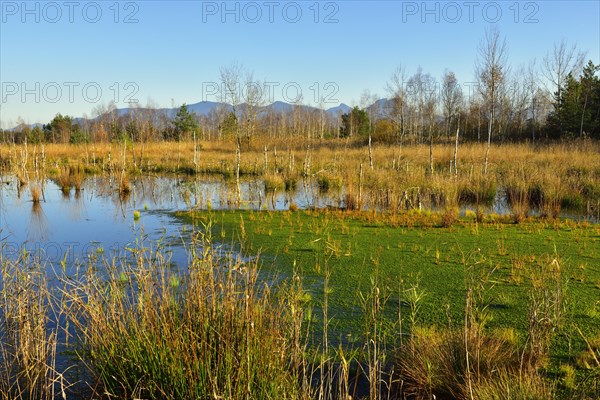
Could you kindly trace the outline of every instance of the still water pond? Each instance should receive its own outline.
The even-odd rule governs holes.
[[[233,208],[281,210],[289,209],[292,204],[299,208],[345,207],[345,191],[343,187],[337,190],[321,191],[316,181],[300,180],[292,192],[265,190],[265,183],[260,179],[241,181],[239,203],[236,185],[232,182],[210,177],[183,179],[172,176],[151,176],[139,177],[131,182],[131,192],[125,196],[119,195],[118,180],[109,176],[87,176],[81,189],[65,192],[51,179],[19,187],[18,180],[13,176],[0,176],[0,240],[3,256],[15,257],[24,249],[30,250],[52,264],[62,261],[66,253],[68,264],[84,260],[89,253],[101,247],[105,255],[112,256],[120,254],[125,247],[130,247],[143,236],[149,243],[159,240],[167,243],[173,263],[184,267],[188,258],[183,244],[191,229],[173,215],[173,211],[191,209],[229,209]],[[504,214],[511,212],[501,189],[485,212]],[[365,208],[385,209],[385,198],[376,193],[365,196]],[[42,194],[40,203],[32,202],[32,191],[38,187]],[[579,219],[587,216],[562,214],[566,217]],[[475,207],[463,205],[460,213]]]
[[[54,263],[62,261],[66,254],[69,262],[82,261],[89,252],[102,248],[106,255],[120,252],[126,247],[132,246],[142,235],[150,241],[162,240],[170,244],[172,259],[176,264],[185,263],[187,256],[182,244],[189,229],[172,215],[173,211],[195,208],[204,209],[210,208],[223,209],[233,208],[237,202],[237,192],[235,184],[214,179],[183,180],[167,176],[141,177],[132,181],[132,191],[126,196],[119,195],[117,179],[109,177],[92,176],[86,178],[81,190],[72,189],[68,192],[63,192],[56,183],[51,180],[19,187],[16,178],[9,176],[0,177],[0,237],[4,256],[15,257],[21,250],[26,249],[42,256],[47,261]],[[300,208],[342,206],[341,193],[325,194],[319,193],[316,185],[300,185],[294,193],[266,193],[263,181],[247,181],[240,184],[240,208],[281,210],[289,208],[291,202]],[[31,190],[38,186],[42,191],[41,202],[33,203]]]

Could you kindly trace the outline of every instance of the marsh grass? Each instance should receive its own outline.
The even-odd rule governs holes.
[[[281,175],[269,173],[263,176],[265,191],[265,193],[277,192],[282,190],[287,187],[286,181]]]
[[[451,398],[456,399],[545,399],[553,397],[553,388],[538,371],[544,357],[549,354],[549,344],[553,333],[552,326],[558,319],[557,315],[550,316],[549,308],[559,307],[557,296],[542,295],[533,299],[529,309],[530,320],[534,319],[526,345],[521,344],[515,330],[499,329],[495,330],[487,328],[491,320],[489,293],[495,284],[494,270],[486,270],[486,258],[477,250],[464,257],[466,293],[463,326],[459,329],[451,327],[451,320],[448,328],[424,327],[417,324],[415,315],[418,309],[413,309],[410,320],[411,330],[408,341],[401,344],[397,353],[397,371],[402,393],[409,399]],[[555,280],[536,275],[540,282],[533,285],[532,293],[538,293],[541,284],[554,289]]]
[[[449,228],[457,221],[459,212],[457,208],[448,207],[441,215],[441,223],[442,227]]]
[[[173,270],[157,249],[139,247],[131,251],[136,262],[132,265],[106,264],[107,275],[103,277],[90,270],[84,282],[69,282],[65,292],[75,309],[72,320],[78,329],[82,346],[79,354],[99,380],[98,393],[106,392],[114,396],[187,399],[210,398],[244,399],[253,398],[303,398],[300,374],[303,363],[299,309],[291,292],[281,300],[271,293],[270,286],[257,282],[258,268],[256,261],[242,261],[231,255],[221,258],[214,250],[208,236],[200,234],[198,243],[191,243],[193,249],[200,243],[201,253],[192,255],[188,272],[181,274]]]
[[[70,191],[72,184],[70,171],[68,167],[63,167],[60,171],[56,181],[57,184],[63,193],[68,194]]]
[[[118,185],[118,192],[120,196],[120,197],[124,198],[128,197],[132,190],[132,186],[128,178],[127,174],[123,171],[120,175]]]
[[[530,281],[528,317],[529,323],[529,351],[531,355],[529,359],[532,369],[548,365],[550,357],[550,348],[552,339],[564,324],[567,302],[567,285],[561,269],[561,259],[555,255],[540,262],[530,269]]]
[[[509,185],[506,189],[506,195],[508,202],[512,208],[512,216],[514,223],[518,224],[523,222],[527,217],[530,205],[529,200],[529,193],[526,188],[524,188],[522,184],[517,184],[515,185]]]
[[[446,398],[464,399],[475,398],[508,398],[511,388],[499,397],[486,397],[479,394],[485,390],[492,392],[490,387],[500,376],[507,376],[509,381],[521,376],[529,382],[533,379],[542,380],[533,372],[521,370],[521,355],[519,346],[511,340],[495,332],[480,333],[472,329],[462,330],[442,330],[434,328],[425,328],[416,326],[412,329],[409,339],[401,346],[397,355],[397,367],[399,383],[406,398],[415,399]],[[464,344],[477,344],[477,349]],[[499,387],[495,388],[497,392],[503,389],[499,383]],[[467,360],[472,357],[470,365]],[[473,357],[477,353],[477,360]]]
[[[483,157],[485,146],[477,143],[461,144],[459,166],[456,172],[436,167],[432,174],[429,167],[429,148],[425,145],[406,145],[374,146],[371,152],[360,141],[332,139],[318,142],[301,137],[290,139],[260,137],[261,146],[251,144],[244,147],[240,157],[240,174],[264,178],[269,189],[280,188],[283,175],[285,190],[293,190],[297,176],[311,177],[323,193],[331,189],[352,187],[354,200],[349,202],[372,208],[388,210],[400,208],[443,208],[457,203],[486,207],[492,206],[500,194],[507,190],[509,205],[514,203],[519,210],[514,216],[517,221],[521,220],[525,210],[538,210],[543,216],[552,218],[562,210],[585,212],[598,205],[600,194],[600,160],[598,156],[598,143],[557,143],[537,148],[526,144],[502,144],[490,157],[489,173],[484,173]],[[41,166],[51,171],[53,165],[68,165],[58,172],[62,176],[65,170],[75,169],[60,187],[77,186],[78,173],[123,170],[130,174],[168,172],[183,174],[198,174],[219,175],[229,179],[233,178],[236,162],[236,143],[231,140],[172,143],[164,142],[128,147],[123,157],[115,155],[121,151],[110,143],[94,143],[94,157],[87,157],[85,146],[49,144],[45,146],[46,162]],[[282,155],[275,158],[275,168],[260,166],[265,147],[287,149],[288,163]],[[452,147],[437,143],[432,149],[436,165],[447,165],[453,158]],[[14,172],[23,175],[26,167],[33,170],[33,164],[24,167],[17,158],[18,150],[9,147],[9,151],[0,150],[14,159],[5,164],[13,167]],[[202,158],[192,165],[197,146],[202,147]],[[374,168],[365,168],[364,174],[359,173],[360,165],[369,166],[372,157]],[[419,199],[409,196],[412,191],[418,191]],[[303,165],[294,161],[304,159]]]
[[[323,174],[319,174],[317,178],[317,187],[321,193],[327,193],[331,190],[339,190],[342,188],[343,184],[342,178],[331,173],[325,173]]]
[[[78,165],[73,167],[73,166],[69,168],[70,180],[76,191],[80,191],[83,185],[85,178],[85,174],[84,170],[81,165]]]
[[[32,186],[30,189],[32,201],[35,204],[39,204],[42,196],[42,192],[39,186],[35,185],[37,186]]]
[[[45,273],[43,266],[32,254],[23,251],[17,260],[12,261],[0,257],[2,279],[0,292],[2,309],[0,315],[0,397],[7,399],[54,399],[67,388],[62,375],[55,370],[58,328],[52,328],[48,320],[53,311]]]
[[[19,169],[18,168],[15,172],[15,176],[17,177],[17,183],[19,188],[21,188],[25,186],[28,182],[27,178],[26,173],[23,173],[23,171]]]
[[[451,229],[444,229],[444,214],[416,210],[400,213],[334,211],[193,213],[194,222],[202,222],[185,244],[189,257],[187,265],[173,266],[167,249],[160,243],[146,243],[143,236],[127,250],[127,256],[108,260],[99,254],[91,255],[74,276],[63,277],[56,292],[49,290],[42,265],[25,253],[15,262],[2,260],[0,376],[0,395],[6,398],[55,398],[68,388],[64,371],[54,370],[59,332],[48,322],[66,314],[73,334],[68,348],[78,367],[85,366],[92,398],[265,399],[424,399],[439,398],[476,399],[541,399],[554,397],[560,384],[582,399],[597,392],[599,345],[597,334],[587,334],[578,354],[581,367],[589,370],[589,388],[582,386],[579,369],[566,380],[567,366],[555,380],[545,372],[552,362],[550,345],[566,327],[568,259],[593,255],[597,230],[570,222],[558,224],[545,221],[512,226],[510,218],[483,222],[480,231],[476,221],[455,220]],[[264,244],[287,246],[287,251],[271,251],[291,266],[283,277],[268,274],[260,263],[260,247],[253,242],[262,238]],[[526,234],[541,242],[558,240],[560,250],[574,237],[578,253],[571,252],[565,260],[543,246],[523,255],[517,249],[520,236]],[[226,252],[214,240],[211,234],[221,228],[221,240],[228,238],[224,227],[212,226],[218,216],[231,218],[238,234]],[[495,324],[492,299],[514,308],[499,329]],[[448,293],[447,324],[438,322],[440,293]],[[428,277],[406,288],[404,267]],[[329,342],[340,333],[354,336],[352,341]],[[352,314],[344,314],[339,298],[352,306]],[[357,325],[343,325],[342,318],[360,318]],[[523,297],[512,292],[512,285],[523,285]],[[471,252],[461,251],[462,242],[478,249]],[[514,320],[523,320],[523,329],[512,328]],[[351,266],[362,263],[358,271]]]

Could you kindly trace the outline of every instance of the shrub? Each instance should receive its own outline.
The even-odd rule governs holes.
[[[288,309],[300,310],[290,296],[286,297],[287,305],[276,300],[267,286],[257,284],[258,261],[246,263],[234,261],[235,257],[218,258],[209,241],[203,239],[198,248],[204,249],[202,255],[192,255],[188,273],[181,274],[171,268],[159,251],[141,248],[132,250],[136,262],[122,266],[108,265],[107,277],[94,272],[83,282],[67,281],[69,287],[65,290],[76,309],[71,316],[83,345],[80,354],[101,383],[100,390],[110,396],[160,399],[164,398],[193,399],[223,398],[232,399],[265,398],[297,398],[301,389],[296,367],[292,361],[299,359],[298,353],[303,347],[289,335],[298,331],[301,318],[291,319]]]
[[[452,226],[455,222],[457,220],[458,214],[458,210],[455,208],[447,208],[442,214],[441,218],[441,222],[443,227],[448,228]]]
[[[560,204],[561,208],[569,210],[578,210],[582,208],[584,203],[583,199],[581,195],[577,193],[569,193],[571,194],[566,194],[561,197]]]
[[[285,187],[285,184],[283,179],[280,175],[276,174],[268,174],[264,176],[265,193],[266,192],[275,192],[281,190]]]
[[[512,379],[519,374],[520,354],[516,343],[505,335],[493,333],[477,332],[472,329],[466,330],[447,330],[441,331],[434,328],[415,327],[408,341],[401,345],[396,362],[396,368],[404,396],[413,399],[448,398],[465,399],[470,398],[470,393],[478,384],[493,383],[498,374],[504,374]],[[470,347],[467,354],[465,343]]]
[[[342,182],[341,177],[330,174],[320,174],[317,179],[317,185],[321,193],[326,193],[332,189],[340,189],[342,186]]]
[[[297,179],[294,177],[292,177],[288,176],[285,180],[285,191],[288,192],[293,192],[296,190],[297,186]]]

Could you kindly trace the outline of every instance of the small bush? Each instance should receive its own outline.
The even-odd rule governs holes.
[[[334,189],[339,190],[342,186],[342,182],[341,177],[330,174],[321,174],[317,179],[317,184],[318,188],[321,193],[326,193],[330,191],[328,190]]]
[[[566,194],[561,197],[560,204],[561,208],[569,210],[579,210],[583,208],[584,201],[581,195],[576,193],[569,193],[571,194]]]
[[[280,303],[267,286],[257,284],[258,262],[240,263],[230,256],[222,259],[213,252],[210,241],[202,240],[198,248],[205,249],[202,255],[192,256],[188,272],[180,275],[156,250],[134,249],[136,263],[120,266],[107,264],[108,276],[90,275],[85,283],[67,282],[70,286],[65,291],[76,308],[71,316],[83,345],[80,354],[100,383],[101,393],[121,398],[234,399],[268,399],[299,398],[301,389],[297,371],[302,346],[292,334],[302,331],[298,324],[303,320],[298,304],[294,304],[293,291],[286,299],[286,304]],[[295,309],[295,318],[287,312]]]
[[[283,189],[285,187],[285,183],[283,179],[280,175],[274,174],[269,174],[264,176],[265,193],[266,192],[276,192]]]
[[[471,390],[477,383],[494,382],[499,373],[512,378],[519,375],[520,355],[519,349],[512,338],[507,338],[506,334],[482,333],[478,334],[472,330],[465,332],[461,330],[448,330],[442,331],[432,328],[415,327],[408,341],[401,346],[397,358],[396,366],[403,393],[408,398],[417,399],[446,398],[467,399]],[[469,352],[466,351],[465,340],[469,347]],[[469,364],[466,363],[469,356]]]
[[[288,176],[285,180],[285,191],[288,192],[294,192],[297,188],[297,179],[294,177],[290,177]]]
[[[455,208],[448,208],[442,213],[441,218],[441,222],[443,227],[448,228],[452,226],[456,221],[458,216],[458,210]]]

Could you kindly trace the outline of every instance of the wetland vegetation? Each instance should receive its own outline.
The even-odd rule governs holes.
[[[502,398],[594,398],[599,395],[600,353],[600,228],[596,222],[600,165],[597,142],[552,144],[538,147],[522,144],[505,144],[490,153],[490,169],[484,173],[480,144],[463,145],[458,172],[444,166],[453,156],[443,144],[432,147],[439,166],[429,171],[429,147],[418,145],[365,147],[351,139],[303,142],[300,138],[293,147],[276,140],[260,147],[247,147],[240,160],[240,180],[234,175],[235,142],[163,143],[147,144],[142,158],[129,144],[59,145],[5,145],[0,148],[4,166],[2,204],[2,330],[0,390],[5,398],[105,397],[150,398]],[[80,247],[62,246],[51,257],[47,243],[65,243],[77,233]],[[203,149],[197,165],[187,164],[198,146]]]

